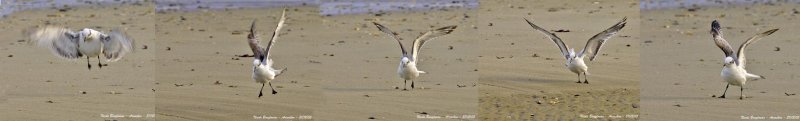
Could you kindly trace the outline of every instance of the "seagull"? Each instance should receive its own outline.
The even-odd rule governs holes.
[[[30,38],[37,43],[38,46],[50,49],[54,55],[63,58],[72,60],[81,58],[86,56],[88,68],[91,69],[91,65],[89,62],[89,57],[97,57],[99,69],[103,66],[100,62],[100,55],[102,54],[105,58],[107,62],[113,62],[117,61],[133,50],[134,40],[125,34],[118,31],[110,31],[108,34],[87,28],[81,29],[76,32],[67,28],[52,26],[48,26],[35,30],[30,36]]]
[[[255,28],[255,24],[256,20],[253,20],[248,37],[248,42],[250,47],[254,54],[253,69],[253,73],[252,78],[257,82],[263,84],[259,92],[259,98],[263,96],[263,90],[265,83],[269,84],[272,89],[272,95],[277,94],[277,91],[273,88],[271,84],[271,80],[273,80],[278,76],[282,74],[286,69],[277,70],[272,67],[273,63],[272,59],[269,58],[270,54],[270,50],[273,46],[279,35],[279,31],[283,28],[285,20],[286,20],[285,15],[286,9],[284,9],[283,13],[279,22],[273,34],[271,39],[268,44],[265,48],[259,45],[260,41],[256,33]]]
[[[402,43],[400,38],[393,32],[386,27],[373,21],[373,24],[377,26],[378,29],[392,38],[397,41],[400,47],[402,53],[402,57],[399,64],[397,72],[400,77],[404,79],[404,89],[402,90],[407,90],[405,86],[408,80],[412,80],[411,86],[413,90],[414,86],[414,80],[418,77],[420,73],[426,73],[425,71],[421,71],[416,67],[419,52],[424,43],[437,37],[449,34],[458,26],[453,25],[431,30],[421,35],[413,41],[413,47],[410,56],[407,52]]]
[[[731,85],[740,86],[740,100],[744,98],[743,91],[743,87],[747,81],[762,79],[767,79],[763,76],[749,73],[745,69],[746,58],[745,57],[744,52],[747,46],[752,43],[759,40],[763,37],[770,35],[779,29],[772,29],[756,35],[750,38],[739,46],[738,52],[734,53],[732,48],[726,40],[722,36],[719,23],[717,20],[714,20],[711,25],[710,33],[714,39],[715,43],[725,54],[724,63],[721,73],[721,77],[728,83],[723,94],[718,98],[724,98],[728,88]]]
[[[534,24],[529,20],[525,19],[529,25],[540,32],[544,34],[554,42],[559,48],[561,52],[564,56],[566,58],[566,62],[565,66],[572,72],[578,74],[578,82],[575,83],[581,83],[580,77],[581,73],[583,74],[585,79],[584,84],[588,84],[588,79],[587,75],[589,75],[587,70],[588,68],[583,59],[586,55],[588,53],[590,57],[590,61],[593,61],[600,50],[603,44],[625,26],[627,17],[624,17],[622,20],[606,30],[597,34],[591,38],[590,38],[581,52],[577,54],[575,53],[574,48],[570,48],[557,36],[553,33],[546,30]]]

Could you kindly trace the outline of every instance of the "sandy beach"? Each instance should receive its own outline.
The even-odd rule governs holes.
[[[113,119],[126,120],[154,120],[154,118],[144,118],[149,114],[155,114],[154,70],[155,56],[153,48],[155,36],[153,34],[154,29],[153,22],[154,11],[152,3],[142,5],[115,5],[100,7],[70,7],[61,11],[57,9],[45,9],[21,11],[11,14],[4,18],[0,19],[0,34],[1,42],[0,47],[2,74],[0,89],[0,120],[109,120]],[[60,58],[52,54],[48,48],[41,48],[32,43],[23,32],[47,24],[66,27],[76,30],[84,28],[90,28],[102,31],[108,31],[114,29],[123,30],[136,41],[135,50],[116,62],[102,62],[109,65],[97,69],[97,60],[92,58],[91,63],[94,67],[88,71],[85,58],[72,61]],[[104,116],[120,115],[139,115],[143,118],[108,118]]]
[[[798,59],[795,53],[800,45],[793,36],[800,26],[796,21],[798,13],[794,8],[800,7],[796,4],[774,4],[769,5],[759,4],[750,6],[706,7],[693,7],[678,9],[643,10],[642,50],[642,98],[642,120],[740,120],[742,116],[773,117],[799,116],[797,110],[800,106],[795,103],[800,100],[800,96],[792,95],[798,93],[795,70],[799,67],[795,63]],[[727,92],[726,99],[713,98],[722,95],[726,84],[720,76],[724,54],[714,43],[709,32],[712,20],[719,20],[724,36],[735,49],[748,38],[770,29],[779,28],[777,32],[757,42],[750,45],[746,51],[748,72],[765,76],[765,80],[751,81],[747,82],[744,92],[747,98],[739,100],[740,88],[732,85]]]
[[[480,83],[480,110],[478,116],[478,120],[582,120],[591,119],[591,116],[607,116],[602,120],[635,120],[626,115],[639,115],[639,59],[639,6],[636,0],[595,2],[589,1],[549,1],[545,0],[527,1],[504,1],[482,1],[479,13],[480,49],[479,55]],[[523,18],[528,19],[548,30],[567,30],[571,31],[555,33],[568,45],[579,51],[592,36],[606,29],[627,15],[628,19],[627,26],[605,44],[601,54],[593,61],[586,60],[591,74],[589,78],[591,84],[576,84],[577,76],[564,67],[565,61],[558,48],[550,39],[530,27]],[[621,116],[621,118],[614,118],[608,116]]]

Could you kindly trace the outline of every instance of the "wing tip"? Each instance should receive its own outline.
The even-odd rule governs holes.
[[[248,39],[253,39],[255,38],[256,28],[255,30],[256,26],[256,23],[257,19],[253,19],[252,24],[251,22],[250,33],[248,35]]]
[[[446,34],[448,34],[454,31],[457,27],[457,25],[450,25],[452,26],[448,26],[437,29],[437,31],[442,31]]]
[[[383,30],[382,27],[383,29],[383,25],[380,24],[376,22],[371,22],[380,29]]]
[[[765,36],[767,35],[770,35],[779,30],[780,29],[772,29],[767,31],[766,31],[761,34]]]
[[[717,20],[713,20],[711,26],[710,34],[711,32],[712,36],[716,36],[720,35],[720,31],[721,27],[718,21]]]

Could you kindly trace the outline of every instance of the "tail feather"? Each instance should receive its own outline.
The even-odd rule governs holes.
[[[756,81],[754,80],[767,79],[763,76],[754,74],[747,73],[746,78],[749,80]]]
[[[288,70],[288,68],[286,68],[279,70],[275,70],[276,74],[276,77],[281,75],[281,73],[282,75],[284,71]]]

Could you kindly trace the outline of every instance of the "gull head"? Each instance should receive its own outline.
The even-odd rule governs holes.
[[[80,36],[79,36],[82,40],[86,41],[90,41],[94,40],[94,36],[96,31],[91,29],[86,28],[84,29],[83,29],[79,32]]]
[[[254,59],[253,62],[253,66],[256,66],[260,64],[261,63],[259,59]]]
[[[410,59],[408,57],[404,57],[401,59],[401,63],[404,65],[406,65],[410,63]]]
[[[724,61],[725,62],[724,65],[729,65],[734,64],[735,61],[734,60],[732,57],[726,57]]]

